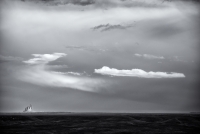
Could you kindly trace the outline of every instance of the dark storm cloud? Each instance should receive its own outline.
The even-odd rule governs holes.
[[[103,24],[96,26],[90,29],[96,30],[100,30],[101,32],[106,31],[117,29],[126,29],[131,27],[134,25],[129,25],[125,26],[118,24],[119,25],[114,25],[107,23],[109,24]]]

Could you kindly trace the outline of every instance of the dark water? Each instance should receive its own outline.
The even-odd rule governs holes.
[[[77,133],[82,134],[97,134],[95,133],[104,134],[119,134],[123,133],[144,134],[171,134],[175,133],[180,134],[200,134],[200,115],[196,114],[97,114],[99,113],[93,114],[79,114],[69,113],[45,114],[36,113],[32,114],[0,114],[0,125],[1,133],[18,134],[69,134]]]

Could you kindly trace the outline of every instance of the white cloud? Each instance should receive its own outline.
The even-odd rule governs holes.
[[[135,54],[135,56],[140,57],[142,57],[148,59],[166,59],[162,56],[158,56],[146,54]]]
[[[99,79],[94,79],[86,77],[80,77],[67,75],[67,73],[61,73],[50,71],[45,69],[45,66],[41,65],[42,66],[32,66],[26,69],[21,71],[21,76],[19,77],[18,75],[18,79],[19,79],[26,82],[31,83],[38,85],[47,86],[59,87],[63,87],[75,89],[85,91],[95,92],[98,91],[99,86],[102,85],[102,81]]]
[[[142,55],[140,54],[135,54],[135,56],[142,57]]]
[[[81,74],[82,73],[72,72],[68,72],[68,74],[76,75],[80,76]]]
[[[51,54],[31,54],[35,57],[37,58],[30,59],[27,61],[23,61],[24,63],[33,64],[45,64],[51,61],[53,61],[61,57],[66,56],[66,54],[62,53],[55,53]]]
[[[57,59],[66,55],[67,54],[61,53],[56,53],[52,54],[33,54],[36,58],[31,59],[27,61],[24,61],[24,63],[32,65],[35,65],[33,66],[26,66],[26,68],[18,72],[21,74],[17,74],[16,77],[16,78],[26,82],[44,86],[63,87],[81,90],[85,91],[89,91],[94,92],[98,91],[99,87],[103,87],[101,86],[106,84],[102,84],[103,81],[99,79],[90,78],[82,76],[78,76],[79,74],[80,73],[73,72],[69,72],[65,73],[61,72],[57,72],[49,70],[48,66],[50,65],[46,64],[51,61],[57,60]],[[72,74],[75,76],[69,75],[67,74]]]
[[[71,75],[75,76],[73,75],[78,76],[92,76],[88,74],[84,71],[83,73],[75,72],[57,72],[53,71],[53,73],[61,74],[66,75],[70,74],[68,75],[72,76]]]
[[[124,70],[119,70],[114,68],[110,68],[106,66],[103,67],[99,69],[95,69],[95,71],[93,72],[98,73],[103,75],[120,76],[126,76],[133,77],[150,78],[181,78],[185,77],[185,75],[181,73],[171,72],[172,73],[162,72],[155,72],[149,71],[151,72],[145,72],[145,71],[140,69]]]

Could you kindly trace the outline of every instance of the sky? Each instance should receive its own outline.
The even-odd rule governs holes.
[[[0,93],[0,112],[22,112],[26,106],[32,104],[34,112],[125,112],[130,113],[191,112],[200,111],[199,88],[200,84],[199,74],[200,70],[199,45],[199,2],[182,0],[112,0],[37,0],[33,1],[29,0],[2,0],[0,3]]]

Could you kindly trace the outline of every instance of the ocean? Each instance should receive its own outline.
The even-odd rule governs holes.
[[[200,114],[144,114],[116,113],[67,113],[62,112],[58,113],[0,113],[0,128],[2,134],[77,134],[75,133],[82,134],[130,134],[190,134],[200,134]]]

